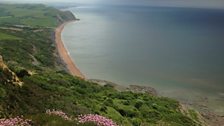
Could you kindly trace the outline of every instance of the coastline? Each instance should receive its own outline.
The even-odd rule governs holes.
[[[63,61],[65,63],[66,67],[71,75],[84,79],[85,79],[85,77],[78,68],[74,62],[71,58],[66,48],[65,47],[61,37],[61,35],[65,25],[69,24],[70,23],[75,21],[68,21],[66,22],[65,22],[57,27],[55,30],[55,41],[58,52],[60,57]]]
[[[120,84],[116,84],[112,82],[103,80],[95,79],[86,79],[84,75],[82,73],[78,68],[75,63],[71,58],[66,48],[65,47],[61,37],[64,26],[70,23],[76,21],[74,20],[72,21],[68,21],[58,26],[55,30],[55,40],[58,52],[59,55],[61,60],[65,63],[67,69],[71,75],[75,76],[100,85],[103,86],[111,86],[115,88],[116,90],[121,91],[131,91],[137,93],[146,93],[150,95],[157,96],[161,97],[160,96],[157,91],[153,88],[152,87],[148,87],[136,85],[130,85],[127,87],[121,86]],[[202,121],[204,122],[204,121],[210,125],[219,124],[217,125],[223,124],[223,121],[224,117],[215,113],[211,110],[210,110],[205,106],[204,105],[205,109],[204,112],[197,109],[194,109],[201,114],[200,118],[206,119]],[[181,105],[187,108],[189,108],[191,109],[193,104],[190,105],[189,103],[181,103]],[[196,104],[195,102],[194,104]]]

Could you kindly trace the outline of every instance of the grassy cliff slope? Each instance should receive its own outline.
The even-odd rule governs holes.
[[[4,4],[0,4],[0,24],[9,25],[24,25],[29,26],[48,27],[55,27],[60,23],[64,21],[73,19],[74,18],[71,12],[63,12],[51,7],[47,7],[43,5],[32,5],[22,4],[18,5]]]
[[[45,112],[48,109],[55,109],[64,111],[69,115],[75,117],[81,114],[87,114],[91,113],[101,115],[111,119],[120,125],[127,126],[171,125],[174,126],[189,126],[200,125],[198,122],[197,115],[191,116],[182,113],[179,103],[177,101],[167,98],[154,96],[142,93],[124,92],[119,92],[109,85],[103,86],[80,79],[72,76],[62,69],[56,52],[53,34],[55,30],[53,28],[65,21],[74,19],[70,12],[62,12],[56,9],[42,5],[0,5],[0,55],[4,57],[4,62],[17,76],[23,85],[19,86],[8,83],[4,83],[0,81],[0,118],[13,117],[20,115],[24,115],[24,117],[33,120],[33,125],[59,126],[64,125],[72,126],[77,125],[75,121],[67,121],[55,116],[46,115]],[[0,77],[6,77],[0,67]],[[96,124],[84,124],[91,126]],[[23,27],[17,26],[15,25],[23,25]]]

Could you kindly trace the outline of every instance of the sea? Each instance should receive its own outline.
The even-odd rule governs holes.
[[[149,86],[155,88],[161,96],[171,97],[204,111],[208,109],[221,115],[224,115],[224,10],[199,8],[164,7],[134,6],[88,6],[83,5],[69,8],[79,20],[66,25],[62,33],[62,38],[67,49],[72,59],[85,76],[89,79],[98,79],[111,81],[121,85],[140,85]]]

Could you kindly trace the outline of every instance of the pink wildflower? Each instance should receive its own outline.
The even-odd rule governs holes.
[[[14,117],[16,118],[11,118],[7,119],[3,118],[5,119],[0,119],[0,126],[32,126],[30,124],[31,120],[25,119],[20,118],[22,117]]]
[[[46,113],[50,115],[54,115],[59,116],[64,119],[67,120],[72,120],[67,114],[60,110],[54,110],[50,111],[52,110],[47,110]]]
[[[108,118],[99,115],[89,114],[85,115],[80,115],[78,118],[79,123],[93,122],[97,124],[97,126],[119,126],[110,119],[106,119]]]

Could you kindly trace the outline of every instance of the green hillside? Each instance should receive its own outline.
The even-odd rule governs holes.
[[[17,37],[12,35],[1,33],[0,34],[0,39],[3,40],[18,40],[21,39]]]
[[[187,115],[188,111],[183,112],[178,102],[169,98],[159,97],[143,93],[134,93],[130,91],[121,92],[114,89],[111,85],[102,86],[72,76],[67,73],[62,63],[57,54],[55,46],[53,34],[54,32],[51,27],[55,27],[64,21],[72,20],[75,16],[71,16],[69,12],[62,12],[56,9],[42,5],[0,5],[0,55],[3,56],[4,64],[0,59],[0,118],[8,118],[22,115],[26,118],[32,120],[32,125],[40,126],[72,126],[79,125],[92,126],[97,125],[92,123],[78,124],[76,120],[65,120],[57,116],[46,114],[46,110],[51,109],[61,110],[73,118],[75,118],[81,114],[97,114],[111,119],[119,125],[126,126],[152,126],[156,125],[161,126],[194,126],[199,125],[198,115],[192,110]],[[8,74],[9,69],[13,71],[19,78],[21,82],[23,82],[22,86],[16,85],[11,83],[10,78],[11,74]],[[9,68],[3,68],[5,63]],[[24,25],[22,28],[15,25]]]
[[[49,27],[56,27],[57,25],[65,20],[74,18],[70,12],[62,12],[56,9],[51,7],[47,7],[43,5],[32,5],[22,4],[18,5],[0,4],[0,25],[6,24],[9,25],[25,25],[30,26]]]

